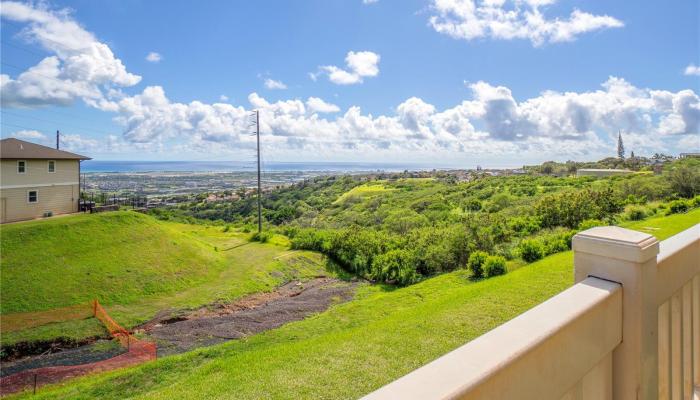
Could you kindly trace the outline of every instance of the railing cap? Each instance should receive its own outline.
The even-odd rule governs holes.
[[[614,226],[606,226],[604,227],[595,227],[579,233],[574,236],[573,241],[573,251],[578,252],[587,253],[599,256],[638,263],[642,263],[652,258],[656,257],[659,251],[659,241],[653,236],[646,233],[631,230]]]

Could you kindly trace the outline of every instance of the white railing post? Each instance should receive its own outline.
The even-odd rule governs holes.
[[[575,271],[575,282],[577,283],[591,276],[620,283],[623,289],[623,298],[622,343],[613,351],[613,398],[621,400],[633,399],[642,400],[656,399],[658,382],[658,334],[657,313],[658,307],[655,290],[659,244],[657,239],[648,234],[616,227],[596,227],[577,234],[573,239]]]

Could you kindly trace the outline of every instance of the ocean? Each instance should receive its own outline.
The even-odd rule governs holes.
[[[218,161],[109,161],[87,160],[82,162],[81,172],[89,172],[141,173],[148,172],[227,172],[256,171],[256,162]],[[408,170],[423,170],[435,168],[443,169],[422,164],[339,162],[268,162],[263,164],[262,169],[269,172],[300,171],[337,172],[384,171],[390,172]]]

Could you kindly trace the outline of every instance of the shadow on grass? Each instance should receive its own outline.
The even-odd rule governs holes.
[[[221,250],[224,251],[229,251],[234,249],[239,248],[246,245],[248,245],[252,242],[246,242]]]

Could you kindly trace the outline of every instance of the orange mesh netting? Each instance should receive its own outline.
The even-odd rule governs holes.
[[[137,339],[111,318],[96,299],[90,303],[90,311],[93,316],[101,321],[110,333],[128,352],[105,360],[79,365],[46,367],[27,370],[0,378],[0,394],[4,395],[28,388],[56,382],[90,373],[105,371],[128,366],[136,365],[157,358],[157,348],[155,343]],[[19,321],[16,325],[22,325]],[[58,321],[66,320],[65,318]]]

